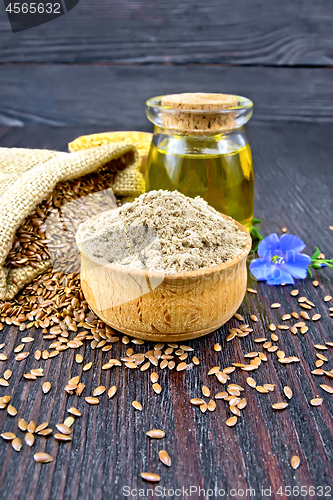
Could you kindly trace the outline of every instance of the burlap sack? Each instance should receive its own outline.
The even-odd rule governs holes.
[[[144,180],[138,169],[139,159],[138,153],[135,147],[129,144],[114,143],[99,147],[73,153],[66,153],[43,150],[35,150],[11,148],[0,148],[0,300],[11,300],[22,287],[51,266],[51,260],[43,261],[35,268],[31,266],[24,266],[8,270],[4,266],[6,258],[11,247],[17,229],[28,215],[32,213],[38,204],[51,193],[58,182],[73,179],[90,173],[115,160],[120,158],[123,169],[116,177],[112,188],[116,196],[134,197],[144,192]]]

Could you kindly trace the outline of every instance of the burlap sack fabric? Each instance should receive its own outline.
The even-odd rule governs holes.
[[[37,267],[25,266],[8,270],[4,266],[6,258],[11,247],[17,229],[29,214],[31,214],[39,203],[52,192],[57,183],[86,175],[119,158],[124,161],[117,161],[118,168],[120,163],[124,168],[117,174],[112,188],[115,195],[125,197],[134,197],[144,192],[144,179],[138,169],[139,163],[139,156],[137,150],[133,145],[120,143],[113,143],[91,149],[72,153],[66,153],[44,150],[35,150],[12,148],[0,148],[0,300],[11,300],[22,287],[51,266],[50,260],[40,262]]]

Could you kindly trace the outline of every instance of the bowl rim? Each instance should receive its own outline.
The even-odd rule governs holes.
[[[230,269],[234,267],[247,257],[252,247],[252,239],[250,234],[244,226],[230,216],[218,212],[221,217],[227,220],[234,222],[242,232],[246,234],[247,238],[247,242],[242,252],[232,259],[217,265],[188,271],[181,271],[174,273],[169,273],[162,271],[131,268],[111,263],[105,264],[100,262],[98,258],[89,254],[80,244],[77,240],[77,236],[75,237],[77,246],[78,246],[82,259],[83,256],[102,267],[104,267],[124,274],[148,278],[162,278],[172,280],[191,278],[208,275],[221,271]],[[97,219],[108,211],[106,211],[87,220]]]

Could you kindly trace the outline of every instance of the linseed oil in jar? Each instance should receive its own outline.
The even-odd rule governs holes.
[[[147,101],[147,116],[154,124],[154,134],[147,162],[146,179],[146,191],[162,189],[178,191],[189,197],[201,196],[215,209],[236,219],[250,231],[253,217],[254,175],[251,151],[245,134],[244,125],[252,115],[252,102],[245,98],[231,95],[198,93],[165,96],[153,98]]]

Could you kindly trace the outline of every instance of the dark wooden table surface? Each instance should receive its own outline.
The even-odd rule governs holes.
[[[76,405],[84,414],[75,422],[72,442],[59,444],[52,438],[37,438],[32,450],[24,444],[19,454],[6,441],[0,441],[0,499],[125,499],[125,488],[145,490],[140,496],[146,498],[149,485],[141,480],[140,472],[149,470],[161,475],[160,487],[166,488],[165,498],[176,498],[176,494],[166,490],[186,489],[178,493],[178,498],[187,498],[190,486],[206,489],[200,493],[192,491],[191,499],[208,498],[214,488],[225,489],[225,497],[213,495],[209,498],[250,498],[252,487],[256,498],[287,498],[285,487],[295,488],[288,498],[328,498],[333,495],[333,398],[321,389],[320,384],[332,384],[327,377],[316,377],[311,374],[316,358],[314,345],[333,340],[332,320],[328,310],[333,304],[323,302],[323,296],[333,293],[331,270],[314,271],[320,285],[316,289],[309,278],[296,284],[301,293],[316,304],[315,311],[323,315],[319,322],[309,322],[309,331],[304,335],[293,335],[288,331],[279,331],[277,345],[289,355],[295,355],[301,360],[298,364],[280,365],[275,354],[267,353],[268,359],[253,376],[260,385],[269,382],[276,385],[275,392],[260,394],[245,384],[247,373],[237,369],[231,376],[231,380],[244,386],[248,404],[236,426],[229,429],[224,423],[230,415],[227,403],[218,400],[216,412],[203,414],[189,404],[192,397],[200,397],[203,383],[211,388],[213,394],[223,390],[221,384],[207,375],[208,369],[216,365],[225,367],[236,361],[243,362],[245,353],[262,349],[253,339],[269,336],[268,324],[280,324],[282,314],[300,310],[297,300],[290,296],[291,286],[271,287],[263,283],[257,285],[249,275],[249,285],[258,289],[258,295],[247,294],[240,310],[248,323],[253,312],[260,318],[247,338],[225,342],[228,329],[238,323],[234,318],[217,331],[199,340],[188,342],[202,363],[197,367],[191,364],[185,372],[160,370],[161,395],[153,393],[148,372],[119,368],[103,372],[100,367],[110,355],[84,346],[80,349],[85,361],[93,360],[93,369],[83,374],[87,394],[98,385],[118,386],[118,395],[109,401],[105,393],[97,407],[88,406],[82,398],[67,395],[63,389],[69,378],[81,373],[82,366],[75,363],[73,350],[65,351],[56,358],[38,362],[31,356],[20,364],[14,360],[13,349],[23,335],[13,326],[0,333],[0,343],[7,343],[2,352],[8,355],[8,363],[1,362],[0,377],[7,367],[14,371],[8,388],[0,387],[0,395],[9,394],[18,413],[15,418],[0,410],[0,431],[16,431],[19,418],[41,422],[50,420],[51,428],[64,419],[68,407]],[[282,123],[249,125],[248,133],[253,152],[256,177],[255,200],[255,216],[262,218],[262,234],[279,233],[284,226],[307,242],[307,252],[312,254],[317,245],[327,256],[332,256],[333,194],[333,125]],[[65,151],[67,142],[84,132],[96,132],[99,127],[51,128],[33,125],[20,128],[0,128],[0,146],[52,148]],[[284,412],[273,412],[271,404],[284,399],[282,389],[287,384],[295,394]],[[21,375],[38,366],[44,367],[45,377],[35,382],[26,381]],[[51,464],[43,465],[34,462],[33,453],[44,449],[56,459]],[[167,434],[162,441],[147,439],[146,430],[160,427]],[[173,465],[169,469],[158,462],[158,450],[167,449]],[[120,342],[113,346],[112,355],[119,358],[127,348]],[[52,381],[53,390],[46,396],[42,396],[41,385],[46,380]],[[318,394],[325,399],[321,407],[312,407],[309,401]],[[44,347],[40,332],[36,331],[32,349]],[[301,464],[296,472],[290,467],[292,455],[300,456]],[[333,369],[333,351],[325,351],[327,370]],[[130,403],[135,399],[143,403],[143,413],[134,410]],[[143,346],[133,346],[137,353],[152,347],[148,343]],[[212,348],[217,341],[222,345],[222,352],[215,352]],[[269,305],[280,301],[281,309],[272,310]],[[158,498],[157,491],[148,498]]]

